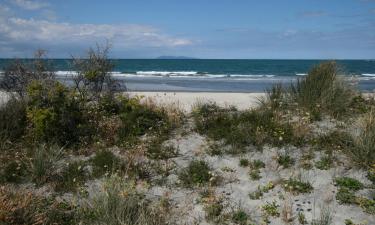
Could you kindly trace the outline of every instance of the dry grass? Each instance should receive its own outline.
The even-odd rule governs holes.
[[[359,135],[353,138],[354,146],[351,148],[349,148],[349,153],[352,159],[360,166],[366,168],[370,168],[375,162],[375,153],[374,149],[375,137],[375,110],[372,110],[362,116],[360,120],[359,131]]]

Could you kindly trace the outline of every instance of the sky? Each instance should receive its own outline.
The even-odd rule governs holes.
[[[375,59],[375,0],[226,0],[80,0],[0,0],[0,58],[31,57],[33,52],[40,48],[48,51],[49,57],[58,58],[67,58],[84,54],[89,47],[109,43],[112,47],[110,56],[114,58],[154,58],[160,56],[186,56],[198,58],[221,59]]]

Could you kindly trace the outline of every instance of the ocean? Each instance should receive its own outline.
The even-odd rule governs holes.
[[[256,92],[263,91],[276,83],[289,83],[294,81],[300,77],[305,76],[312,67],[324,61],[322,60],[225,60],[193,59],[113,59],[114,67],[113,76],[124,84],[129,91],[198,91],[221,92]],[[344,74],[363,91],[373,91],[375,88],[375,60],[337,60],[343,75]],[[73,74],[71,66],[72,61],[68,59],[52,59],[51,62],[56,73],[60,79],[68,83],[71,76]],[[0,68],[4,68],[9,63],[11,59],[0,59]]]

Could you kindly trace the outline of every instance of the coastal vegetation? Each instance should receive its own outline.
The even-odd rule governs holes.
[[[85,58],[73,60],[74,85],[66,85],[56,78],[53,67],[45,57],[45,51],[38,51],[34,59],[26,62],[15,59],[6,69],[0,85],[7,98],[0,106],[0,224],[133,224],[137,225],[190,224],[199,224],[203,221],[213,224],[268,224],[273,222],[309,224],[332,224],[332,212],[322,204],[320,218],[313,218],[311,201],[317,199],[321,204],[336,203],[340,210],[348,204],[356,208],[355,213],[371,219],[375,213],[374,187],[375,175],[375,105],[373,100],[365,97],[342,77],[338,66],[333,62],[325,62],[311,69],[308,75],[289,85],[278,84],[266,91],[266,97],[260,100],[258,106],[247,110],[220,106],[213,102],[197,104],[190,114],[183,113],[178,107],[159,105],[152,100],[134,96],[118,91],[125,89],[110,75],[114,64],[108,57],[109,47],[98,47],[89,50]],[[311,170],[324,178],[312,177]],[[362,175],[358,181],[351,172]],[[348,218],[334,218],[342,223]],[[193,215],[202,220],[193,221]],[[333,196],[323,196],[323,191]]]

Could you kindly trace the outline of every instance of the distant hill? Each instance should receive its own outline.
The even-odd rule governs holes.
[[[155,58],[157,59],[195,59],[197,58],[182,56],[161,56],[159,57]]]

